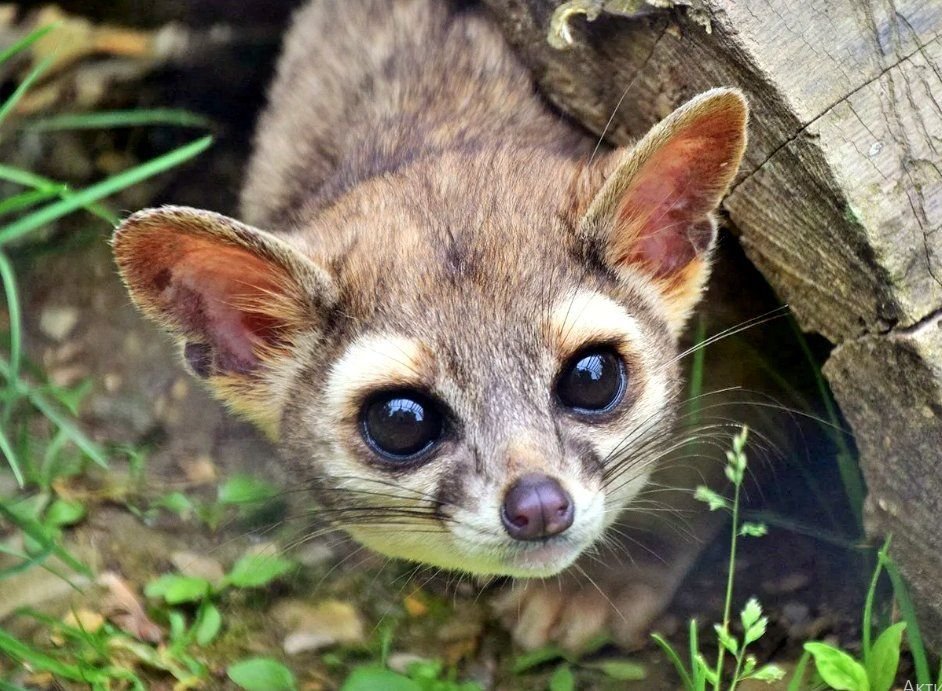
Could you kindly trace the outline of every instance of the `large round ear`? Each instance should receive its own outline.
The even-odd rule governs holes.
[[[206,380],[218,396],[270,432],[275,433],[287,382],[284,377],[304,340],[317,334],[326,311],[336,301],[336,291],[330,276],[317,264],[274,235],[212,212],[182,207],[166,207],[138,212],[127,219],[116,229],[112,243],[117,264],[136,307],[173,334],[181,344],[185,360],[195,376]]]
[[[653,282],[665,299],[668,323],[675,334],[679,333],[700,296],[709,274],[709,255],[716,236],[715,210],[735,177],[746,146],[748,107],[742,93],[733,89],[713,89],[693,98],[651,129],[635,147],[616,150],[604,164],[607,175],[577,223],[578,231],[597,251],[603,262],[617,274],[638,277]],[[598,171],[588,170],[587,174],[598,176]]]

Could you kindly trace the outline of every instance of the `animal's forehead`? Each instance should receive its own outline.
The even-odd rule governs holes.
[[[333,267],[354,312],[360,319],[402,321],[428,328],[457,321],[466,329],[470,323],[513,324],[590,278],[576,235],[559,212],[564,195],[551,180],[545,180],[535,189],[520,190],[517,184],[483,186],[472,165],[466,180],[429,178],[425,170],[410,171],[394,180],[376,185],[337,220],[340,235],[330,253]]]

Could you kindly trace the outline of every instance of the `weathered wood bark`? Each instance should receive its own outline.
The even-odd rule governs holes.
[[[579,17],[570,22],[574,40],[571,50],[556,50],[545,40],[557,0],[485,0],[532,68],[547,96],[563,110],[617,144],[631,140],[689,96],[714,85],[738,85],[748,94],[754,111],[747,162],[725,206],[747,252],[806,330],[821,333],[837,346],[824,370],[855,432],[868,485],[868,528],[872,534],[894,533],[893,552],[913,587],[931,641],[942,645],[942,536],[937,529],[942,501],[942,104],[942,3],[919,0],[833,0],[825,5],[784,0],[694,0],[696,15],[687,8],[654,11],[628,18],[604,14],[591,24]]]

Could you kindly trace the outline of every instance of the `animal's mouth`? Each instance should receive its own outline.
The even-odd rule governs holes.
[[[559,537],[533,543],[515,551],[506,557],[507,565],[521,576],[532,576],[536,577],[554,575],[571,565],[583,551],[585,545],[567,538]]]

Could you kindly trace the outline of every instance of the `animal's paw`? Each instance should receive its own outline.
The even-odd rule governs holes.
[[[510,631],[515,642],[525,649],[532,649],[553,643],[573,651],[579,651],[600,634],[610,634],[618,644],[626,648],[635,648],[642,644],[651,626],[669,602],[674,588],[659,587],[648,580],[632,580],[629,574],[622,574],[626,578],[620,583],[594,583],[574,575],[548,580],[516,581],[493,600],[494,610]]]

